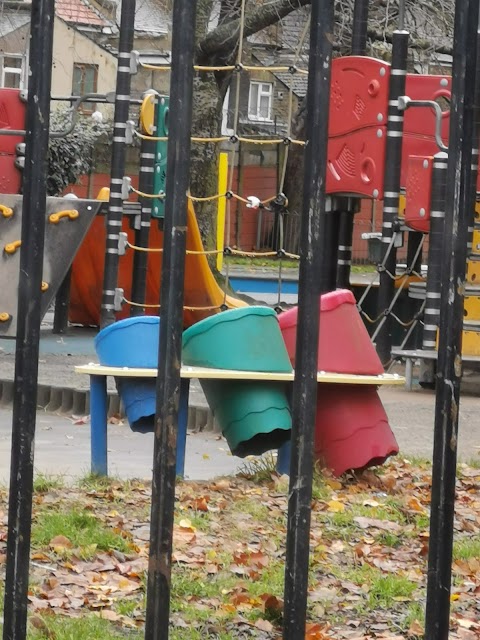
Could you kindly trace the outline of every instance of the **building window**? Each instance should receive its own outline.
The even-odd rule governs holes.
[[[0,73],[0,87],[5,88],[21,89],[25,88],[24,58],[22,55],[8,54],[0,55],[0,66],[1,64]]]
[[[73,70],[73,79],[72,94],[75,96],[81,96],[93,93],[97,93],[98,67],[97,65],[74,63]],[[96,109],[96,105],[90,102],[86,102],[82,104],[80,111],[84,113],[93,113]]]
[[[258,82],[252,81],[250,84],[249,98],[248,113],[249,119],[259,121],[272,121],[273,83]]]

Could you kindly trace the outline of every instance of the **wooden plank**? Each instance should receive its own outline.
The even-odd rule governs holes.
[[[289,382],[294,380],[294,372],[284,373],[226,370],[198,367],[182,366],[181,373],[182,378],[199,379],[238,380],[269,381],[278,381]],[[366,375],[344,374],[319,371],[316,379],[321,383],[377,385],[401,385],[405,384],[405,378],[396,374]],[[75,367],[75,372],[79,374],[121,377],[142,378],[155,378],[157,374],[157,369],[108,367],[96,364],[90,364]]]

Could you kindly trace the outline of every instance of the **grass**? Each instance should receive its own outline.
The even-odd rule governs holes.
[[[245,462],[240,469],[239,474],[243,477],[256,483],[263,484],[271,481],[272,475],[276,475],[276,456],[274,456],[272,452],[269,452],[260,457],[255,457]]]
[[[125,483],[113,476],[106,476],[90,473],[79,480],[78,484],[79,488],[87,492],[93,491],[96,492],[101,492],[109,490],[121,482],[123,489]]]
[[[462,539],[463,540],[456,540],[454,543],[453,552],[453,556],[454,560],[460,560],[467,561],[471,559],[480,559],[480,535],[475,537]]]
[[[417,602],[412,602],[409,606],[406,613],[405,617],[403,621],[403,629],[408,630],[413,622],[417,621],[422,626],[424,626],[425,616],[425,612],[424,607],[421,603]]]
[[[34,479],[33,487],[34,493],[45,494],[51,491],[56,491],[65,488],[64,478],[61,476],[54,476],[42,473],[38,473]]]
[[[480,469],[480,453],[474,458],[472,458],[467,461],[467,465],[472,468],[476,469]]]
[[[63,536],[71,542],[71,548],[79,549],[83,559],[94,557],[97,550],[107,551],[113,549],[121,551],[127,551],[127,543],[122,537],[103,525],[94,515],[74,509],[62,512],[50,511],[43,511],[37,516],[32,529],[32,544],[37,547],[48,546],[52,540],[58,536]],[[69,549],[59,545],[58,553],[68,555]]]
[[[378,571],[379,575],[374,578],[370,586],[368,597],[369,606],[373,609],[382,608],[391,608],[395,601],[399,601],[412,598],[411,597],[418,587],[418,585],[404,577],[394,574],[384,574]]]
[[[231,265],[235,265],[249,267],[269,267],[276,268],[279,264],[279,259],[274,257],[261,257],[261,256],[253,258],[238,256],[226,256],[223,261],[227,261]],[[353,265],[351,269],[351,273],[372,273],[376,271],[376,265],[364,264],[366,265]],[[282,268],[291,269],[299,269],[299,260],[286,259],[282,259]]]
[[[29,631],[28,636],[29,640],[78,640],[82,639],[95,640],[108,640],[125,639],[125,632],[116,631],[114,626],[106,620],[102,620],[99,616],[90,615],[79,618],[66,618],[58,616],[46,615],[37,615],[30,617]],[[143,633],[139,631],[133,631],[128,633],[128,638],[135,640],[143,638]]]

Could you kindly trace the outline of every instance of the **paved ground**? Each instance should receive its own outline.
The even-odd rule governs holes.
[[[67,481],[86,475],[90,469],[90,423],[75,424],[73,420],[64,417],[38,412],[37,417],[35,452],[35,471],[50,475],[63,475]],[[150,478],[152,471],[153,449],[153,434],[143,434],[133,433],[128,426],[110,424],[109,429],[108,454],[110,475],[125,478]],[[187,438],[186,469],[186,477],[199,480],[234,473],[244,465],[244,461],[230,455],[226,441],[217,434],[210,433],[194,434],[190,433]],[[6,483],[9,479],[12,414],[10,410],[0,409],[0,483]]]
[[[38,411],[37,424],[35,466],[38,471],[49,474],[60,474],[70,478],[84,475],[89,471],[90,457],[90,423],[74,424],[74,420]],[[382,390],[380,394],[402,454],[431,458],[433,445],[434,393],[421,390],[411,392],[391,388]],[[126,425],[113,425],[109,426],[109,472],[123,478],[139,477],[151,477],[153,434],[135,434]],[[240,459],[232,457],[223,438],[214,433],[189,433],[187,440],[186,475],[189,479],[207,479],[217,475],[235,473],[245,463]],[[480,398],[467,395],[462,398],[460,416],[459,456],[463,461],[480,460]],[[0,482],[6,482],[9,475],[10,439],[12,415],[10,409],[0,409]]]

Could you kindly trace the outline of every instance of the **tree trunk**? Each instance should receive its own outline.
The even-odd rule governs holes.
[[[288,158],[284,187],[284,191],[288,201],[287,211],[291,214],[291,219],[296,222],[295,226],[291,231],[290,241],[292,248],[297,247],[300,235],[300,226],[303,207],[303,185],[304,163],[304,147],[299,145],[291,145]],[[306,98],[300,104],[298,109],[292,118],[292,139],[305,139]]]

